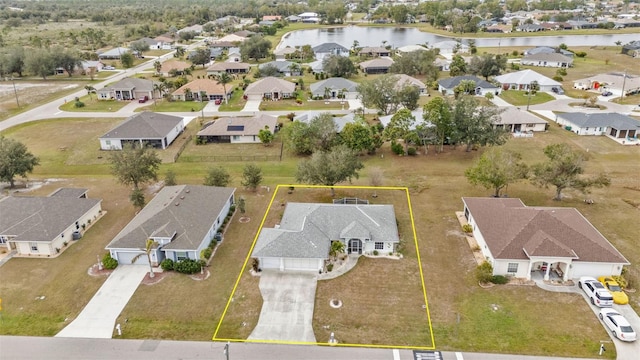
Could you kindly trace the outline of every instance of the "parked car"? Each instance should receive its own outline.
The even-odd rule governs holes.
[[[578,287],[584,291],[592,304],[599,307],[613,307],[613,298],[610,292],[599,282],[593,277],[584,276],[579,279]]]
[[[216,99],[215,101],[215,105],[220,105],[222,104],[222,100],[220,99]]]
[[[625,317],[620,314],[615,310],[610,308],[605,308],[600,310],[599,317],[616,338],[623,341],[631,342],[635,341],[637,337],[636,333],[630,324]]]
[[[103,70],[115,70],[115,67],[111,66],[107,66],[103,67]]]
[[[613,94],[612,92],[608,91],[604,91],[601,95],[605,97],[610,96]]]
[[[606,289],[610,292],[613,297],[614,303],[619,304],[629,304],[629,299],[626,293],[624,293],[620,285],[611,277],[602,276],[598,278],[598,281],[603,284]]]
[[[148,96],[145,96],[141,98],[137,101],[140,103],[146,103],[144,102],[148,101]]]
[[[553,87],[552,89],[552,93],[553,92],[559,95],[564,95],[564,90],[560,87]]]

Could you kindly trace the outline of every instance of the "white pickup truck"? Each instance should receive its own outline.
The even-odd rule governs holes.
[[[598,281],[592,277],[584,276],[579,279],[578,286],[580,288],[584,291],[589,298],[592,304],[599,307],[613,307],[613,297],[609,291]]]

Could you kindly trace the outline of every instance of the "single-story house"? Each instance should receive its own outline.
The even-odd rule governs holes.
[[[394,75],[397,79],[396,87],[399,89],[403,88],[406,85],[410,85],[414,86],[418,88],[420,92],[420,94],[424,94],[426,91],[426,85],[421,81],[415,78],[405,74],[398,74]]]
[[[89,73],[91,70],[95,74],[101,71],[105,65],[100,61],[96,61],[82,60],[78,66],[77,64],[74,70],[74,74],[79,74],[83,75]],[[65,69],[61,67],[57,67],[55,71],[56,75],[68,75]]]
[[[69,188],[61,188],[46,196],[7,196],[0,200],[0,248],[4,247],[9,251],[16,251],[17,255],[30,256],[53,256],[60,252],[70,241],[79,239],[87,226],[98,219],[102,212],[100,199],[87,199],[87,189]]]
[[[381,47],[363,47],[359,52],[360,57],[361,56],[376,57],[387,57],[391,56],[391,51],[385,48]]]
[[[99,138],[101,150],[121,150],[125,144],[148,146],[159,149],[165,149],[184,131],[184,119],[181,117],[151,112],[141,112],[133,115],[117,126]]]
[[[408,45],[406,46],[400,47],[396,49],[396,53],[401,56],[404,54],[419,51],[424,51],[429,50],[423,46],[419,45]]]
[[[234,34],[229,34],[217,40],[216,43],[223,42],[228,42],[233,43],[235,44],[244,42],[248,37],[241,36]]]
[[[341,45],[336,43],[331,42],[329,43],[323,43],[319,45],[313,47],[312,49],[315,55],[316,59],[321,60],[325,57],[331,55],[335,55],[347,57],[350,55],[349,49]]]
[[[544,53],[559,53],[568,57],[572,58],[574,57],[574,53],[570,51],[564,49],[551,47],[547,46],[539,46],[527,50],[523,53],[525,56],[530,55],[532,55]]]
[[[278,100],[292,97],[296,87],[295,83],[274,77],[266,77],[248,85],[244,94],[248,100]]]
[[[445,95],[454,95],[454,89],[464,80],[471,81],[475,81],[475,95],[482,96],[486,95],[487,93],[491,93],[497,96],[502,91],[501,87],[488,82],[475,76],[469,75],[463,75],[465,76],[460,76],[442,79],[438,81],[439,88],[438,90]]]
[[[333,119],[336,126],[336,133],[341,133],[344,128],[346,124],[355,122],[355,113],[350,113],[344,116],[332,116]],[[296,115],[293,119],[293,121],[299,121],[308,124],[314,119],[324,113],[320,111],[307,111]]]
[[[495,81],[501,84],[503,90],[507,90],[511,89],[516,90],[528,90],[533,82],[536,81],[539,86],[539,90],[545,92],[550,92],[554,88],[559,89],[562,85],[562,84],[554,80],[529,69],[518,71],[519,72],[508,73],[495,77]]]
[[[521,60],[521,64],[524,65],[534,66],[549,67],[565,68],[573,66],[573,58],[568,57],[559,53],[540,53],[524,56]]]
[[[527,111],[522,110],[518,107],[509,106],[500,109],[504,110],[499,115],[499,119],[493,124],[497,128],[502,128],[507,130],[512,133],[517,137],[524,133],[538,132],[545,131],[547,128],[548,122]]]
[[[229,99],[233,92],[234,86],[231,84],[226,84],[226,88],[215,80],[205,78],[196,79],[184,85],[172,93],[172,97],[174,100],[183,101],[193,100],[198,101],[209,101]]]
[[[175,186],[166,186],[142,209],[106,247],[112,257],[122,264],[149,265],[149,260],[145,253],[146,242],[150,239],[156,243],[149,255],[152,265],[156,266],[164,259],[179,261],[187,259],[197,260],[201,259],[201,252],[209,246],[229,212],[230,208],[234,203],[235,188],[205,186],[201,185],[179,185]],[[137,262],[132,261],[138,256]]]
[[[227,58],[226,62],[242,62],[242,56],[239,50],[233,50],[238,48],[230,48],[228,51]]]
[[[595,90],[599,92],[610,91],[617,96],[621,95],[624,88],[625,95],[630,95],[640,93],[640,76],[631,74],[613,72],[611,73],[605,73],[596,75],[586,78],[575,80],[573,87],[577,89],[586,90]]]
[[[623,266],[631,264],[576,208],[546,207],[528,207],[518,198],[480,198],[466,197],[462,199],[464,206],[464,216],[473,229],[473,235],[484,256],[493,266],[493,274],[530,279],[533,271],[542,271],[545,279],[549,279],[552,271],[564,280],[574,279],[584,276],[620,275]]]
[[[380,57],[374,59],[365,61],[360,63],[359,66],[365,73],[370,74],[378,74],[387,73],[394,62],[392,58],[386,57]]]
[[[309,88],[312,94],[313,98],[321,97],[322,98],[330,98],[332,99],[337,98],[356,99],[358,95],[357,88],[358,84],[345,78],[333,77],[335,78],[329,78],[309,85]]]
[[[217,40],[208,45],[211,48],[217,48],[225,50],[227,50],[231,48],[237,47],[238,42],[225,41]]]
[[[201,34],[203,31],[203,25],[196,24],[194,25],[188,26],[181,29],[176,32],[179,34],[183,32],[192,32],[196,34]]]
[[[216,62],[207,68],[207,75],[213,75],[218,74],[224,72],[231,74],[247,74],[250,70],[250,66],[248,63],[238,62]]]
[[[279,225],[273,228],[262,227],[251,256],[258,259],[260,269],[273,269],[283,271],[324,271],[325,260],[329,259],[329,252],[332,242],[338,241],[344,243],[347,254],[368,254],[379,253],[386,254],[395,252],[399,239],[394,207],[390,205],[360,205],[344,204],[300,203],[288,202]]]
[[[160,72],[164,77],[170,76],[170,73],[172,70],[176,72],[176,75],[180,75],[184,74],[185,69],[191,68],[192,64],[187,62],[176,59],[172,59],[162,62]]]
[[[438,57],[434,61],[434,65],[441,71],[450,71],[450,66],[452,62],[452,60]]]
[[[319,14],[314,12],[305,12],[298,15],[299,19],[300,22],[309,23],[318,23],[322,20],[321,19]]]
[[[277,60],[261,64],[257,67],[260,69],[267,67],[275,67],[278,71],[280,75],[288,77],[291,76],[299,76],[301,73],[301,69],[300,65],[294,62],[289,61],[285,60]],[[300,70],[292,71],[292,67],[296,67]]]
[[[154,82],[150,80],[135,78],[125,78],[102,89],[97,90],[97,98],[100,100],[110,100],[114,99],[119,100],[132,100],[145,98],[150,99],[154,99]]]
[[[626,44],[622,46],[621,54],[625,54],[635,58],[640,56],[640,40],[636,41],[633,41]]]
[[[485,30],[485,32],[492,33],[508,33],[512,32],[512,25],[499,24],[495,24],[495,25],[488,26]]]
[[[141,41],[149,45],[149,49],[151,50],[155,50],[162,49],[162,42],[158,41],[158,40],[147,37],[144,37],[136,41]]]
[[[556,115],[555,121],[566,129],[580,135],[604,135],[624,145],[637,145],[640,132],[640,121],[625,115],[618,113],[586,113],[575,112],[571,113],[560,113]]]
[[[282,16],[280,15],[263,15],[262,20],[265,21],[277,21],[281,20]]]
[[[117,47],[101,53],[99,54],[98,55],[99,60],[119,60],[122,54],[127,53],[132,53],[132,50],[128,48],[121,47]]]
[[[277,130],[277,117],[262,114],[251,117],[236,117],[220,118],[211,123],[207,124],[202,130],[197,133],[197,137],[206,143],[261,143],[258,137],[259,131],[266,128],[274,134]]]
[[[294,54],[297,50],[297,49],[293,47],[288,46],[280,49],[276,49],[274,52],[275,58],[275,60],[286,60],[290,55]]]
[[[516,30],[522,32],[535,32],[544,31],[547,29],[546,28],[540,25],[536,24],[522,24],[517,27]]]
[[[303,19],[296,15],[291,15],[287,17],[286,18],[287,21],[292,23],[299,22]]]
[[[417,125],[422,124],[428,127],[435,126],[429,122],[425,122],[423,119],[423,112],[424,112],[422,108],[419,107],[411,112],[411,114],[415,120],[413,124],[410,127],[411,130],[415,130]],[[388,114],[390,115],[380,116],[379,119],[380,123],[386,128],[390,124],[391,120],[395,114]]]
[[[444,56],[449,57],[454,54],[469,53],[470,49],[469,46],[460,42],[451,40],[445,40],[447,41],[442,41],[434,43],[431,47],[436,48],[440,50],[439,54]]]
[[[167,34],[168,35],[161,35],[154,38],[154,40],[158,41],[161,44],[160,47],[163,50],[171,50],[175,41],[173,37],[171,35]]]

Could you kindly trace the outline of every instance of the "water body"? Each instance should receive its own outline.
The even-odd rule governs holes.
[[[431,44],[442,41],[454,39],[456,37],[448,37],[420,31],[416,28],[374,27],[352,26],[293,31],[283,38],[278,47],[310,45],[314,46],[327,42],[335,42],[350,49],[355,39],[359,42],[359,46],[383,46],[383,41],[395,48],[408,45],[427,43]],[[563,43],[569,46],[613,46],[617,40],[624,44],[639,39],[640,34],[586,35],[568,35],[524,37],[508,37],[508,33],[503,38],[475,38],[477,47],[497,47],[501,46],[510,47],[549,46],[553,47]]]

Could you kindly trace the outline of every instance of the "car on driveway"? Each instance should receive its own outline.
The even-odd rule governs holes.
[[[560,87],[554,87],[550,90],[555,93],[559,95],[564,95],[564,90]]]
[[[592,304],[599,307],[613,307],[613,298],[610,292],[599,282],[593,277],[584,276],[579,279],[578,287],[583,290],[589,299]]]
[[[606,289],[610,292],[613,297],[614,304],[620,304],[624,305],[629,303],[629,299],[626,293],[622,289],[618,282],[611,277],[603,276],[597,278],[599,282],[603,284]]]
[[[610,308],[604,308],[600,310],[599,317],[616,338],[623,341],[632,342],[636,340],[636,333],[626,318],[619,313],[615,310]]]
[[[115,67],[111,66],[107,66],[103,67],[103,70],[115,70]]]
[[[610,96],[613,94],[612,92],[608,91],[604,91],[601,95],[605,97]]]

